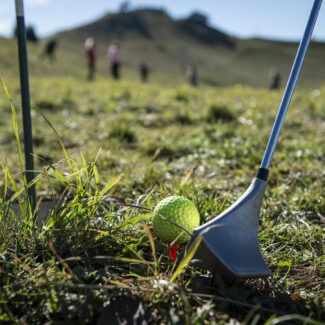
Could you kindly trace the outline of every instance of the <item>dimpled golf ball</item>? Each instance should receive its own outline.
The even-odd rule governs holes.
[[[190,239],[190,235],[182,230],[182,229],[160,217],[162,216],[170,221],[183,227],[192,233],[194,228],[198,227],[200,224],[200,216],[198,211],[194,203],[187,199],[183,197],[179,196],[172,196],[166,198],[157,204],[154,210],[155,214],[153,218],[153,230],[156,236],[160,238],[163,242],[172,243],[181,232],[183,234],[178,238],[177,243],[181,244],[184,243]]]

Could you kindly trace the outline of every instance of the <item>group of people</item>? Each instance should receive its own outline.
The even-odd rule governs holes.
[[[107,58],[112,78],[116,80],[120,78],[121,56],[121,49],[119,44],[117,41],[113,41],[108,48],[107,54]],[[95,41],[92,37],[88,37],[85,41],[84,45],[88,69],[87,80],[93,80],[95,76],[96,60],[96,56]],[[197,69],[196,65],[193,63],[189,63],[186,70],[186,79],[190,85],[196,87],[199,83]],[[54,54],[57,47],[57,39],[51,39],[44,45],[44,50],[40,56],[47,56],[50,60],[54,60]],[[269,89],[274,90],[281,88],[281,76],[279,72],[273,69],[272,69],[270,74],[270,78]],[[140,78],[142,82],[147,82],[149,77],[150,70],[146,62],[142,61],[138,66]]]
[[[107,58],[112,78],[116,80],[120,78],[121,62],[121,49],[119,44],[117,41],[113,41],[108,48],[107,54]],[[92,37],[88,37],[85,41],[84,45],[88,69],[87,80],[93,80],[95,76],[96,56],[95,41]],[[186,72],[186,76],[190,85],[194,86],[198,86],[198,79],[196,66],[190,63]],[[142,61],[138,66],[140,78],[142,82],[147,82],[149,77],[150,70],[146,62]]]
[[[121,62],[121,49],[119,43],[115,41],[113,41],[108,48],[107,57],[109,65],[112,78],[116,80],[120,78]],[[88,71],[87,80],[93,80],[95,76],[96,53],[95,46],[95,42],[93,38],[89,37],[86,40],[84,45],[85,49],[86,59],[88,67]],[[140,77],[143,82],[147,82],[149,73],[149,68],[145,62],[141,62],[139,66]]]
[[[119,43],[114,41],[108,46],[107,58],[109,65],[112,78],[116,80],[120,78],[121,60],[121,49]],[[95,76],[95,67],[96,61],[95,42],[92,37],[88,37],[85,41],[84,45],[86,56],[87,63],[88,67],[88,71],[87,80],[93,80]],[[198,77],[196,65],[192,63],[190,63],[187,68],[186,75],[188,82],[191,86],[198,86]],[[281,78],[280,73],[274,70],[271,76],[269,88],[272,89],[276,89],[280,88]],[[149,67],[144,61],[139,64],[139,70],[140,78],[142,82],[147,82],[149,74]]]

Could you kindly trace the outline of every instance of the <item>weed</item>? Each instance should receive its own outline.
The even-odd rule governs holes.
[[[109,133],[110,137],[118,139],[120,142],[125,143],[135,143],[136,141],[136,134],[124,123],[120,123],[122,124],[117,124],[113,125],[113,126]]]
[[[235,117],[234,117],[233,113],[229,110],[227,106],[218,104],[215,103],[215,104],[210,105],[207,115],[207,121],[210,123],[221,120],[222,121],[228,122],[234,120]]]
[[[181,112],[177,114],[175,120],[178,123],[182,125],[189,125],[193,123],[191,116],[187,113],[181,113]]]
[[[53,110],[57,109],[61,107],[61,103],[58,102],[55,98],[47,97],[46,98],[42,98],[36,101],[34,105],[35,109],[46,110]]]
[[[180,101],[182,101],[186,103],[190,100],[190,93],[188,89],[186,88],[178,88],[176,91],[174,96],[175,100]]]

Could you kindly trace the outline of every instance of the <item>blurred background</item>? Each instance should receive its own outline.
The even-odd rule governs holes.
[[[222,1],[203,0],[199,1],[147,1],[135,0],[131,1],[79,0],[25,0],[25,17],[28,28],[30,76],[70,76],[84,78],[89,77],[87,64],[88,60],[85,41],[89,37],[95,46],[96,76],[109,77],[111,72],[108,54],[108,46],[116,42],[120,48],[119,59],[121,66],[121,78],[131,80],[140,80],[144,69],[150,82],[170,85],[190,82],[194,72],[194,85],[226,86],[240,84],[256,87],[269,87],[277,74],[280,79],[277,86],[284,86],[301,36],[307,20],[312,2],[308,0],[267,1],[253,0],[242,1],[238,0]],[[13,39],[15,34],[15,17],[14,0],[1,0],[0,5],[0,69],[2,77],[9,77],[18,74],[16,41]],[[307,55],[299,85],[314,87],[324,84],[325,70],[323,62],[325,55],[325,10],[321,11],[314,35],[314,40]]]

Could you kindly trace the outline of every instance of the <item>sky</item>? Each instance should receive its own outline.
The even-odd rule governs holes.
[[[308,0],[189,0],[130,0],[130,6],[132,10],[140,7],[163,8],[174,18],[181,18],[187,16],[194,11],[198,11],[208,16],[210,25],[235,36],[244,38],[257,37],[282,40],[289,40],[296,41],[300,39],[305,27],[313,1]],[[35,28],[38,35],[42,37],[46,37],[59,31],[82,25],[95,20],[107,13],[118,11],[123,1],[119,0],[24,0],[26,24],[32,24]],[[10,37],[15,24],[15,15],[14,0],[0,0],[0,35]],[[325,5],[321,9],[314,33],[314,39],[325,42]]]

